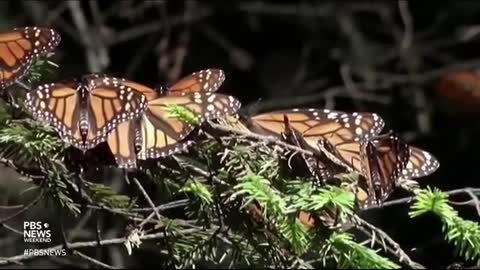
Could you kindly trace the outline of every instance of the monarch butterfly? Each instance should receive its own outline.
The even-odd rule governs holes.
[[[5,32],[0,32],[0,89],[3,89],[9,86],[19,79],[23,77],[35,58],[51,51],[58,46],[61,39],[60,35],[53,29],[37,27],[25,27],[23,28],[14,28],[13,30]]]
[[[79,81],[73,81],[40,85],[32,91],[27,93],[25,102],[27,110],[31,112],[35,118],[49,122],[65,141],[84,151],[88,150],[105,140],[105,135],[115,128],[119,123],[136,118],[144,112],[147,104],[145,97],[130,88],[120,84],[115,78],[99,78],[96,74],[84,75]]]
[[[191,74],[170,87],[159,95],[155,90],[141,84],[125,80],[121,82],[147,95],[148,102],[148,109],[140,118],[122,124],[108,137],[108,143],[117,161],[118,167],[135,168],[137,158],[142,160],[170,155],[184,149],[192,143],[192,141],[180,142],[194,129],[194,125],[169,117],[168,105],[180,105],[194,113],[199,121],[233,113],[239,109],[241,103],[232,96],[211,93],[216,91],[225,78],[222,70],[205,70]],[[123,139],[128,141],[122,143]],[[209,88],[204,85],[211,85]]]
[[[365,194],[360,196],[363,205],[377,204],[386,199],[393,190],[399,178],[418,178],[426,176],[433,173],[439,168],[440,164],[436,158],[428,152],[416,147],[408,145],[390,132],[391,133],[378,136],[370,141],[344,143],[336,147],[323,140],[319,140],[320,148],[337,158],[335,162],[339,162],[345,166],[350,167],[352,171],[360,172],[362,176],[359,182],[360,186],[359,192]],[[378,159],[376,162],[371,159]]]
[[[331,161],[349,171],[355,171],[363,175],[365,179],[362,180],[363,187],[368,196],[364,198],[360,193],[361,200],[371,199],[376,202],[388,195],[392,189],[392,179],[396,179],[402,172],[406,165],[409,153],[408,145],[402,142],[396,136],[390,137],[378,136],[384,126],[384,121],[375,113],[356,113],[349,114],[338,111],[311,109],[295,109],[283,111],[276,111],[252,117],[250,125],[255,131],[273,135],[285,132],[287,134],[300,134],[294,137],[289,136],[291,142],[297,140],[299,145],[313,151],[320,156],[320,174],[325,180],[329,175],[342,172],[342,168],[334,167],[325,160],[325,156]],[[310,170],[314,171],[315,167],[310,165]],[[305,164],[309,164],[308,159]]]
[[[398,137],[392,133],[379,136],[373,140],[362,142],[360,149],[361,170],[366,182],[366,187],[368,191],[368,196],[365,201],[360,202],[362,205],[381,204],[393,191],[396,187],[397,180],[408,163],[410,155],[410,147]]]

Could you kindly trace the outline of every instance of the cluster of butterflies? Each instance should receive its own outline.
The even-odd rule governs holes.
[[[212,119],[235,113],[240,107],[240,102],[232,96],[214,93],[225,80],[224,71],[217,69],[206,69],[189,75],[172,85],[160,89],[156,89],[125,79],[96,74],[88,74],[77,79],[40,85],[28,92],[25,99],[25,107],[36,119],[49,123],[64,141],[83,151],[88,151],[106,140],[120,168],[136,168],[137,159],[143,160],[162,157],[176,153],[188,147],[192,142],[184,140],[197,124],[207,119]],[[0,34],[0,88],[6,88],[25,75],[33,60],[54,50],[60,41],[60,36],[52,29],[33,27],[27,27]],[[172,116],[174,106],[180,106],[192,113],[196,119],[193,124]]]
[[[437,159],[429,152],[407,144],[392,131],[381,134],[385,124],[383,119],[375,113],[360,112],[348,113],[333,110],[309,108],[292,109],[275,111],[259,114],[252,117],[240,119],[230,118],[222,122],[236,128],[245,129],[265,135],[275,137],[295,146],[308,150],[313,153],[314,157],[298,154],[299,159],[309,173],[324,183],[342,173],[356,173],[360,176],[357,188],[357,201],[361,207],[381,204],[394,190],[402,179],[414,179],[424,177],[436,171],[440,165]]]
[[[183,121],[176,117],[172,117],[172,110],[176,105],[181,106],[195,115],[197,124],[207,119],[228,119],[222,123],[281,139],[288,143],[313,152],[314,156],[299,155],[300,161],[316,178],[323,182],[339,173],[356,172],[361,176],[358,185],[357,198],[362,206],[382,203],[391,193],[401,178],[411,179],[427,176],[438,169],[439,163],[435,157],[426,151],[407,144],[392,132],[381,134],[384,127],[384,120],[375,113],[349,113],[320,109],[292,109],[269,112],[249,117],[231,118],[242,105],[235,97],[216,93],[226,78],[224,72],[218,69],[208,69],[193,73],[166,87],[155,89],[126,79],[94,74],[85,75],[79,79],[35,86],[26,96],[25,107],[35,118],[49,123],[58,133],[63,140],[85,152],[103,142],[107,142],[120,168],[136,168],[137,160],[153,159],[178,153],[193,143],[185,138],[195,129],[195,124]],[[60,37],[54,30],[43,28],[26,28],[0,34],[0,87],[5,88],[23,76],[34,59],[51,51],[59,44]]]

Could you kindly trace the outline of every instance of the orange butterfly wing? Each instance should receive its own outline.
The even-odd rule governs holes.
[[[186,93],[195,92],[215,92],[221,86],[225,79],[225,75],[222,69],[207,69],[205,70],[197,71],[181,79],[172,85],[167,87],[167,91],[166,95],[181,95]]]
[[[6,88],[12,84],[17,80],[23,77],[35,58],[51,51],[58,46],[61,39],[59,34],[55,30],[46,28],[34,27],[25,27],[24,29],[16,28],[9,32],[4,32],[0,33],[0,89]]]

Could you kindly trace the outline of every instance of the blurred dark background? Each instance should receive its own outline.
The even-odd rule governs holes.
[[[467,90],[451,89],[441,92],[437,86],[440,79],[449,72],[460,69],[474,69],[480,65],[480,1],[253,1],[123,1],[0,1],[0,30],[29,25],[54,27],[62,34],[62,40],[52,60],[59,65],[55,80],[79,76],[88,72],[102,72],[131,79],[151,86],[170,83],[189,73],[206,68],[222,68],[226,73],[226,80],[220,91],[237,96],[243,103],[242,113],[252,114],[275,109],[298,107],[315,107],[351,111],[367,111],[379,113],[386,121],[386,130],[393,129],[406,141],[430,152],[440,160],[441,168],[433,175],[419,181],[422,186],[430,185],[446,190],[478,185],[479,117],[480,99],[475,100],[474,95],[452,100],[448,94]],[[382,210],[374,210],[364,213],[373,223],[378,225],[411,251],[412,257],[428,266],[444,267],[459,260],[451,256],[454,250],[442,238],[440,223],[434,217],[409,220],[406,205]],[[1,194],[15,194],[11,187],[16,180],[9,174],[2,174]],[[474,207],[457,207],[463,217],[478,220]],[[480,80],[469,83],[468,91],[480,93]],[[400,191],[391,198],[409,195]]]

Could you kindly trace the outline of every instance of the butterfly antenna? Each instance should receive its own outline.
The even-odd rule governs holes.
[[[296,151],[294,153],[290,155],[288,159],[287,164],[290,169],[294,169],[293,168],[291,164],[293,157],[299,153]]]
[[[245,111],[245,114],[248,115],[255,115],[259,110],[259,105],[262,98],[258,98],[256,101],[245,107],[240,109],[240,111]]]
[[[127,172],[126,168],[123,168],[121,169],[125,180],[127,184],[128,185],[132,184],[130,183],[130,179],[128,174],[128,170]]]

